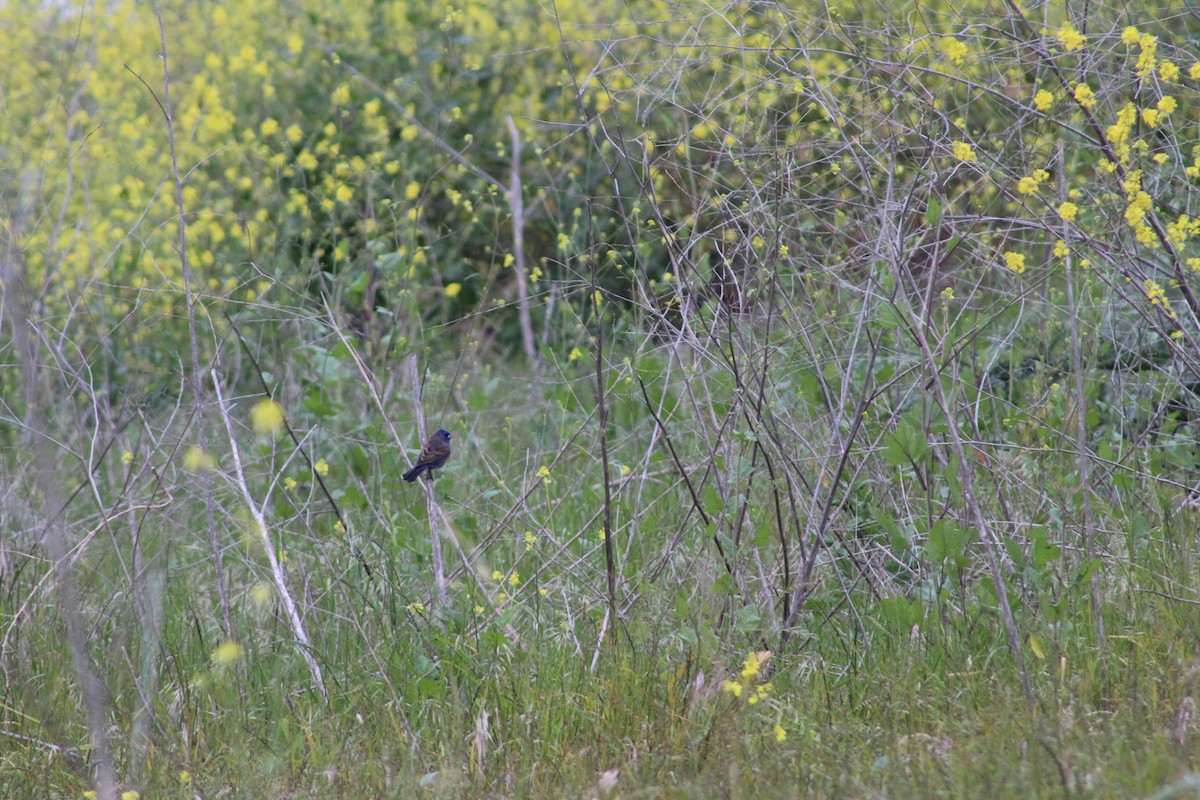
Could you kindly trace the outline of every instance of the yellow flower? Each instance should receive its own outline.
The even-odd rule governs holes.
[[[945,58],[957,65],[961,65],[968,53],[968,49],[966,45],[952,36],[943,36],[938,43],[938,48]]]
[[[329,471],[329,466],[325,459],[321,457],[314,466],[315,471],[322,476],[328,475]]]
[[[1164,114],[1171,114],[1177,107],[1177,102],[1175,98],[1168,95],[1161,98],[1155,107]]]
[[[954,294],[952,287],[947,287],[940,292],[940,295],[943,302],[946,303],[953,301],[955,299]]]
[[[215,467],[215,460],[213,456],[198,446],[191,446],[185,451],[184,458],[184,466],[188,471],[195,472],[201,472],[210,470]]]
[[[498,570],[494,570],[491,575],[493,581],[501,581],[505,578],[502,572]]]
[[[1068,254],[1069,250],[1064,240],[1060,239],[1056,241],[1053,252],[1054,257],[1063,258]]]
[[[1121,35],[1122,42],[1128,46],[1133,46],[1138,44],[1140,40],[1140,35],[1136,28],[1132,26],[1128,26],[1123,31]]]
[[[781,725],[777,724],[774,727],[774,737],[777,742],[784,742],[787,737],[787,732]]]
[[[264,137],[268,137],[278,132],[280,128],[278,121],[272,118],[268,118],[261,123],[260,128],[260,134]]]
[[[518,571],[514,569],[508,579],[508,583],[513,587],[518,587],[521,581],[520,576]]]
[[[570,361],[575,361],[584,356],[584,352],[578,347],[573,347],[568,356]]]
[[[1078,206],[1075,203],[1067,201],[1060,204],[1057,210],[1060,217],[1066,221],[1075,221],[1079,210]]]
[[[270,600],[273,594],[273,589],[270,584],[263,582],[258,582],[250,590],[251,599],[256,606],[261,607],[265,606]]]
[[[1046,112],[1051,108],[1054,102],[1054,95],[1050,92],[1044,89],[1039,91],[1035,94],[1033,102],[1035,106],[1039,111]]]
[[[1191,79],[1195,80],[1200,79],[1200,61],[1192,64],[1189,68],[1188,74]]]
[[[537,541],[537,536],[531,531],[526,531],[524,534],[525,549],[530,550]]]
[[[421,191],[421,187],[419,183],[415,181],[408,183],[405,189],[405,198],[410,201],[417,199]]]
[[[140,800],[140,793],[135,790],[127,790],[120,795],[120,800]]]
[[[1009,252],[1005,252],[1004,256],[1006,267],[1010,270],[1018,274],[1023,274],[1025,270],[1025,258],[1024,254]]]
[[[722,690],[736,697],[740,698],[742,694],[743,688],[742,684],[738,682],[726,680],[722,683]]]
[[[548,467],[542,464],[535,473],[535,478],[541,478],[545,484],[551,483],[551,473]]]
[[[128,465],[132,463],[134,458],[132,453],[127,450],[122,453],[122,460],[125,465]]]
[[[1164,153],[1158,153],[1153,156],[1152,160],[1156,163],[1160,165],[1165,164],[1169,158],[1168,154]]]
[[[1142,110],[1141,115],[1143,122],[1148,126],[1152,128],[1156,127],[1161,120],[1161,113],[1158,109],[1146,108]]]
[[[1027,195],[1035,193],[1038,188],[1038,183],[1035,178],[1027,176],[1019,180],[1017,188],[1019,193]]]
[[[1160,63],[1159,71],[1160,77],[1165,81],[1174,81],[1179,77],[1180,71],[1176,65],[1169,61],[1164,61]]]
[[[447,298],[454,299],[460,294],[462,287],[461,283],[453,282],[445,286],[444,293]]]
[[[961,141],[956,141],[952,143],[952,150],[954,157],[963,162],[972,162],[976,160],[976,155],[974,150],[968,143]]]
[[[1079,84],[1075,89],[1073,95],[1077,103],[1084,109],[1092,109],[1096,104],[1095,96],[1091,88],[1085,84]]]
[[[331,96],[331,100],[334,105],[344,105],[348,103],[350,99],[350,88],[348,84],[342,84],[335,89]]]
[[[242,657],[243,653],[243,649],[240,644],[232,640],[225,640],[212,652],[212,659],[217,665],[224,666],[234,663]]]
[[[1083,35],[1068,22],[1059,31],[1057,35],[1058,40],[1062,43],[1068,52],[1077,50],[1083,47],[1087,38]]]
[[[350,201],[353,197],[353,191],[347,184],[340,184],[335,193],[335,197],[338,202],[342,202],[344,203]]]
[[[254,405],[251,410],[251,424],[256,433],[260,435],[272,434],[284,424],[284,416],[282,408],[270,398],[264,398]]]

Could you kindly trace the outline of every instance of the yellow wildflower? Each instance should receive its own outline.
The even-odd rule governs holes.
[[[1086,37],[1082,34],[1071,24],[1067,23],[1059,31],[1057,35],[1058,40],[1062,43],[1068,52],[1074,51],[1083,47],[1086,41]]]

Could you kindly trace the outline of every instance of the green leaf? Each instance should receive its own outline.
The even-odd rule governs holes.
[[[967,539],[967,533],[955,520],[947,518],[936,521],[929,533],[926,545],[926,552],[929,558],[937,563],[949,558],[958,558],[964,555]]]

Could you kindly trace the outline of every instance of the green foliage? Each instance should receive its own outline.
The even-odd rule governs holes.
[[[23,1],[0,8],[0,41],[11,58],[0,129],[3,237],[0,439],[6,447],[0,545],[0,782],[12,796],[77,796],[101,787],[104,740],[122,790],[149,796],[604,796],[617,769],[616,793],[763,796],[1150,794],[1194,769],[1195,510],[1200,334],[1194,208],[1200,64],[1191,64],[1194,19],[1140,19],[1101,4],[1085,22],[1053,8],[1035,22],[1016,5],[670,6],[648,2],[296,3],[248,2],[66,9]],[[432,483],[401,481],[426,429],[451,429],[455,455]]]

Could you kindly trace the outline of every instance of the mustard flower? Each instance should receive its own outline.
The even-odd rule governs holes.
[[[421,191],[421,187],[419,183],[415,181],[408,183],[405,189],[405,199],[411,201],[417,199],[419,196]]]
[[[342,203],[349,202],[353,197],[353,191],[347,184],[340,184],[335,191],[335,197],[337,201]]]
[[[551,483],[551,471],[547,466],[543,465],[538,468],[535,474],[535,478],[541,478],[545,484]]]
[[[1069,253],[1069,249],[1064,240],[1060,239],[1056,241],[1053,251],[1053,255],[1058,258],[1064,258]]]
[[[1037,91],[1033,100],[1035,106],[1039,111],[1044,112],[1048,111],[1052,106],[1054,102],[1054,95],[1048,91],[1044,89]]]
[[[1026,268],[1025,263],[1025,255],[1013,252],[1004,252],[1004,258],[1006,267],[1017,274],[1023,274]]]
[[[584,352],[578,347],[573,347],[568,356],[569,360],[573,362],[584,356]]]
[[[508,578],[508,582],[510,586],[515,587],[519,586],[521,580],[519,572],[514,569]]]
[[[736,698],[740,698],[743,690],[743,685],[739,682],[725,680],[722,684],[722,690],[732,695]]]
[[[776,742],[784,742],[787,737],[787,731],[779,724],[775,724],[773,731]]]
[[[938,48],[945,58],[957,65],[962,65],[968,52],[967,46],[953,36],[943,36],[938,43]]]
[[[1157,108],[1147,108],[1142,109],[1141,116],[1144,123],[1151,128],[1157,127],[1161,119],[1162,114]]]
[[[952,150],[954,157],[960,161],[968,163],[976,160],[976,155],[974,150],[968,143],[961,141],[956,141],[952,143]]]
[[[498,582],[504,580],[504,574],[498,570],[494,570],[491,575],[492,580]]]
[[[1128,46],[1133,46],[1138,44],[1140,40],[1140,35],[1135,26],[1128,26],[1122,31],[1121,38],[1122,42]]]
[[[264,398],[255,404],[251,409],[251,424],[256,433],[260,435],[265,435],[273,433],[283,425],[284,421],[283,411],[279,404],[269,398]]]
[[[1021,178],[1018,183],[1017,189],[1019,193],[1027,195],[1035,193],[1038,188],[1038,183],[1033,177],[1027,176]]]
[[[460,294],[462,287],[461,283],[453,282],[446,285],[444,289],[444,293],[447,298],[452,299],[456,298]]]
[[[1073,95],[1075,100],[1084,109],[1092,109],[1096,104],[1095,94],[1091,88],[1085,84],[1079,84],[1075,89]]]
[[[1058,31],[1057,38],[1061,42],[1068,52],[1074,51],[1083,47],[1086,41],[1086,37],[1082,34],[1071,24],[1067,23]]]
[[[1162,97],[1156,105],[1157,110],[1158,110],[1164,114],[1169,114],[1176,110],[1177,106],[1177,100],[1172,96],[1167,95]]]
[[[272,136],[280,130],[280,126],[277,120],[272,118],[268,118],[261,123],[259,132],[264,137]]]
[[[1189,68],[1188,74],[1190,79],[1196,80],[1200,79],[1200,61],[1192,64]]]
[[[1069,222],[1075,221],[1079,210],[1078,206],[1074,202],[1067,201],[1059,205],[1057,212],[1062,219]]]
[[[1178,79],[1180,72],[1179,68],[1172,62],[1164,60],[1159,67],[1159,74],[1162,80],[1167,81],[1173,81]]]
[[[210,470],[215,467],[215,458],[209,453],[198,446],[191,446],[184,452],[184,466],[188,471],[197,472],[202,472]]]
[[[237,661],[242,657],[243,649],[241,645],[232,640],[225,640],[212,652],[212,659],[217,665],[224,666],[231,664]]]
[[[320,476],[327,476],[330,469],[327,462],[323,457],[316,462],[314,469]]]
[[[125,450],[122,455],[122,460],[123,464],[128,465],[132,463],[134,459],[133,455],[129,450]]]

